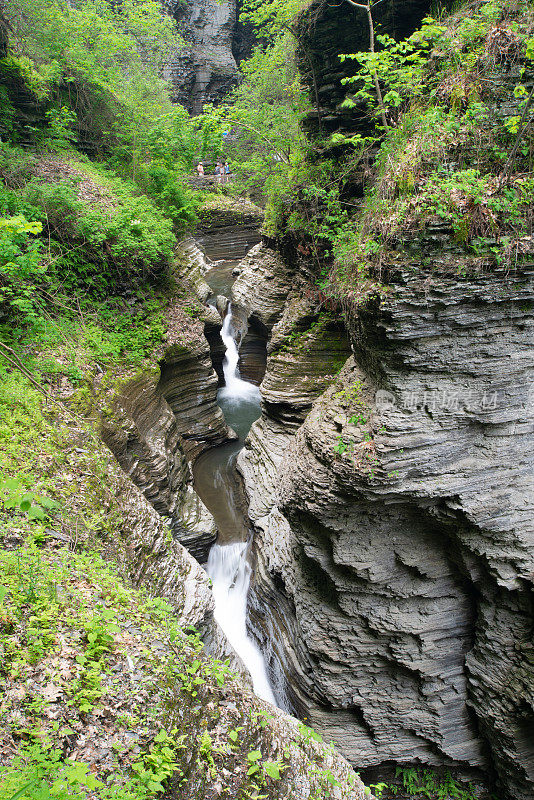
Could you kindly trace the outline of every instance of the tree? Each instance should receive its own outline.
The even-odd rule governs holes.
[[[375,54],[375,35],[374,22],[372,14],[372,0],[368,0],[366,4],[359,3],[352,0],[346,0],[349,4],[359,10],[365,11],[367,15],[369,30],[370,41],[369,52]],[[380,112],[381,122],[386,131],[389,127],[386,116],[386,111],[377,71],[376,69],[372,69],[372,76]]]
[[[250,59],[241,65],[244,75],[244,82],[231,94],[225,107],[217,112],[226,125],[226,130],[236,129],[238,136],[229,138],[225,149],[240,174],[251,189],[260,190],[268,176],[286,172],[291,165],[299,159],[304,143],[304,137],[300,127],[300,120],[310,106],[302,89],[295,61],[295,37],[286,30],[281,30],[271,45],[264,49],[258,47]]]

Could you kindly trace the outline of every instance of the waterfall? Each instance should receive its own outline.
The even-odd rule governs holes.
[[[251,574],[251,567],[247,560],[248,544],[243,541],[234,541],[228,544],[214,544],[208,556],[207,572],[212,581],[215,604],[214,616],[235,651],[250,673],[253,683],[254,692],[263,699],[275,705],[276,703],[267,674],[266,664],[260,649],[247,632],[247,597]],[[223,366],[225,385],[219,392],[219,400],[228,422],[238,431],[241,441],[247,434],[253,419],[257,418],[259,411],[260,393],[258,387],[241,379],[238,372],[239,351],[233,334],[231,305],[229,303],[221,333],[226,350]],[[221,492],[218,502],[232,506],[233,494],[226,494],[226,499]],[[235,531],[229,531],[238,539],[244,534],[236,523]]]
[[[276,702],[267,675],[266,665],[262,654],[255,642],[248,635],[246,625],[246,615],[247,597],[251,573],[251,568],[247,561],[247,551],[248,547],[246,542],[236,542],[226,545],[213,545],[209,553],[207,572],[212,580],[215,605],[214,615],[231,645],[249,671],[252,679],[254,692],[261,698],[276,706]]]
[[[238,369],[239,353],[236,342],[234,338],[232,324],[232,310],[231,303],[229,303],[221,332],[221,337],[226,348],[226,352],[223,364],[223,372],[225,381],[225,385],[220,391],[220,398],[232,401],[235,403],[241,400],[249,402],[253,400],[259,402],[260,398],[259,388],[250,382],[244,381],[240,378]]]

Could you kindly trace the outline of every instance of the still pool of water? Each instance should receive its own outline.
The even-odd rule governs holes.
[[[217,295],[222,295],[226,297],[230,295],[231,289],[236,278],[232,273],[239,261],[224,261],[217,264],[204,275],[204,278],[211,289],[213,293],[212,298],[209,298],[208,302],[215,299]]]

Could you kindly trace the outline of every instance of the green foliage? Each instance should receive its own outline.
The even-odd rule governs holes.
[[[280,760],[274,762],[272,761],[263,761],[262,768],[264,772],[271,780],[276,781],[280,780],[283,770],[285,766]]]
[[[39,218],[58,242],[83,243],[83,263],[76,258],[66,258],[60,264],[78,271],[78,280],[88,286],[97,288],[104,283],[111,284],[120,277],[121,272],[145,274],[163,269],[170,258],[176,241],[172,229],[172,223],[145,197],[127,193],[127,186],[123,187],[120,203],[110,215],[96,204],[91,206],[79,199],[75,181],[59,181],[55,183],[45,183],[30,181],[23,193],[23,199],[38,209]],[[61,273],[62,279],[70,277]]]
[[[273,190],[286,182],[289,169],[301,159],[304,143],[300,122],[309,105],[302,90],[295,60],[295,39],[289,32],[284,31],[266,49],[257,47],[252,57],[240,65],[244,75],[243,83],[231,95],[227,106],[217,113],[220,126],[227,131],[234,130],[238,135],[229,138],[225,145],[225,156],[229,158],[234,171],[238,177],[240,186],[255,193],[262,191],[266,182],[266,191]]]
[[[370,784],[369,789],[372,791],[376,798],[380,799],[383,793],[388,787],[385,782],[381,782],[376,784]]]
[[[87,102],[87,92],[83,87],[90,87],[102,97],[114,98],[121,108],[125,119],[132,119],[137,107],[139,122],[148,108],[154,109],[165,102],[164,83],[157,78],[157,74],[178,42],[171,17],[163,13],[159,4],[150,0],[124,0],[119,8],[102,0],[89,0],[79,6],[65,5],[58,0],[7,0],[6,17],[14,22],[10,42],[15,55],[29,57],[33,67],[47,81],[49,91],[62,82],[70,84],[71,96],[75,95],[75,107],[80,110],[81,121],[90,125],[90,106]],[[147,81],[154,78],[151,99],[146,94]]]
[[[58,503],[45,496],[42,496],[34,492],[26,490],[19,480],[13,478],[6,480],[0,484],[0,499],[6,509],[15,509],[27,515],[30,520],[44,520],[47,514],[58,508]]]
[[[151,750],[139,761],[133,764],[133,769],[142,785],[148,790],[151,795],[164,791],[164,783],[176,770],[178,766],[175,759],[177,750],[187,748],[184,743],[185,735],[177,736],[178,730],[174,728],[170,735],[162,728],[155,737]]]
[[[63,105],[60,109],[52,108],[45,113],[48,120],[48,129],[45,134],[44,143],[52,150],[57,151],[70,150],[73,144],[77,139],[77,135],[74,128],[77,122],[77,118],[75,112]]]
[[[197,220],[195,211],[198,201],[193,196],[192,192],[186,188],[181,179],[181,173],[176,168],[161,161],[153,161],[142,166],[137,181],[155,203],[174,223],[174,229],[178,232],[182,232]]]
[[[458,240],[464,243],[472,243],[475,238],[482,246],[484,237],[500,236],[501,244],[505,245],[508,241],[503,234],[507,231],[512,232],[516,226],[520,234],[522,220],[531,203],[534,181],[533,177],[520,179],[512,186],[496,191],[494,178],[475,169],[458,170],[453,173],[439,167],[436,171],[430,174],[423,189],[418,198],[420,213],[434,214],[450,222]],[[404,206],[399,206],[399,221],[409,215],[410,205],[408,201]]]
[[[30,221],[22,215],[0,218],[0,304],[18,313],[28,323],[34,323],[38,316],[40,303],[36,293],[39,280],[48,269],[43,257],[43,244],[34,237],[42,231],[42,223],[34,221]]]
[[[349,209],[342,199],[345,176],[350,173],[353,157],[351,153],[340,175],[339,163],[325,158],[312,164],[304,159],[297,161],[284,178],[275,194],[270,196],[265,215],[264,230],[269,236],[282,236],[286,234],[301,241],[305,240],[316,262],[318,255],[324,257],[329,255],[340,231],[344,229],[349,219]]]
[[[463,785],[454,779],[448,772],[441,776],[429,769],[420,770],[413,767],[397,767],[395,774],[397,778],[401,777],[403,788],[408,796],[415,796],[432,800],[475,800],[476,796],[473,787],[469,784]]]
[[[308,726],[303,723],[299,723],[298,728],[299,733],[302,738],[305,742],[315,741],[316,742],[322,742],[323,740],[322,736],[319,734],[312,728]]]
[[[244,0],[240,18],[251,23],[261,35],[271,42],[285,29],[293,23],[298,15],[306,6],[306,0],[269,0],[265,3],[260,0]]]
[[[513,78],[501,82],[483,77],[498,70],[507,77],[508,63],[518,64],[519,75],[527,72],[534,17],[530,6],[512,9],[500,0],[490,0],[473,5],[439,24],[430,19],[405,42],[397,42],[379,35],[382,51],[348,56],[362,64],[357,77],[346,82],[355,87],[354,101],[367,103],[374,115],[378,113],[372,82],[373,69],[379,74],[390,121],[395,121],[383,136],[375,165],[377,179],[367,188],[361,211],[339,226],[333,236],[336,266],[320,287],[328,296],[363,298],[380,291],[382,264],[397,236],[413,236],[414,230],[423,229],[435,216],[449,226],[456,241],[471,257],[474,270],[482,265],[509,265],[522,251],[521,241],[531,233],[529,198],[532,194],[532,111],[528,112],[528,93],[524,84]],[[507,162],[521,128],[522,139],[512,164]],[[361,136],[356,138],[359,151],[367,145]],[[511,181],[506,173],[513,167],[517,176]],[[338,136],[339,141],[347,146],[348,137]]]
[[[425,84],[424,78],[430,49],[443,37],[445,29],[427,16],[421,28],[405,40],[398,42],[386,34],[379,34],[375,37],[381,48],[375,52],[361,52],[353,54],[341,54],[340,61],[352,60],[360,63],[360,68],[356,75],[342,79],[343,84],[356,87],[354,92],[344,100],[343,107],[352,108],[360,103],[368,107],[375,118],[379,118],[381,110],[378,106],[375,88],[375,77],[388,88],[383,95],[383,103],[386,113],[398,108],[409,98],[411,102],[422,95]]]
[[[87,793],[98,789],[104,785],[92,775],[87,764],[62,758],[61,750],[44,748],[39,742],[27,746],[16,756],[10,769],[8,769],[0,785],[0,800],[12,800],[21,794],[31,800],[65,800],[69,799],[82,800],[87,797]],[[18,790],[11,794],[14,789]]]
[[[139,184],[169,216],[180,231],[195,221],[193,196],[182,184],[183,174],[190,170],[201,150],[203,158],[213,143],[181,106],[171,103],[169,88],[160,76],[164,66],[181,44],[173,19],[155,0],[126,0],[118,5],[102,0],[90,0],[81,4],[65,4],[60,0],[8,0],[5,13],[13,28],[9,41],[12,55],[0,62],[0,74],[16,73],[19,83],[44,106],[44,114],[35,112],[36,124],[19,129],[16,125],[17,90],[12,97],[6,89],[0,127],[15,140],[30,136],[37,146],[60,152],[69,150],[77,143],[90,145],[91,151],[107,159],[122,175]]]
[[[80,290],[96,295],[106,294],[118,285],[139,283],[152,274],[164,272],[169,264],[176,242],[171,219],[145,196],[139,194],[136,187],[109,172],[74,162],[70,178],[46,183],[36,179],[29,180],[17,191],[0,188],[0,212],[5,218],[0,223],[0,301],[21,313],[26,324],[35,323],[42,312],[43,303],[42,290],[56,294],[58,285],[72,296]],[[101,186],[94,203],[82,198],[79,186],[88,180]],[[170,211],[184,220],[187,215],[175,193],[175,205]],[[100,192],[108,195],[108,204],[101,204],[98,199]],[[35,238],[42,230],[46,235],[45,241]]]

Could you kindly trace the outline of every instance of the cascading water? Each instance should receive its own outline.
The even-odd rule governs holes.
[[[277,705],[268,679],[265,661],[259,648],[247,633],[246,618],[247,597],[251,574],[251,568],[248,562],[248,543],[242,540],[244,529],[243,521],[239,524],[230,480],[226,480],[226,494],[217,497],[219,506],[229,506],[214,512],[221,540],[231,543],[214,545],[210,551],[207,567],[207,571],[212,581],[215,604],[214,616],[233,648],[250,672],[255,693],[264,700]],[[252,422],[259,414],[260,393],[258,387],[240,378],[238,369],[239,351],[233,334],[231,305],[229,303],[221,334],[226,350],[223,366],[225,386],[219,390],[219,401],[229,424],[236,429],[241,439],[245,437]],[[235,457],[241,446],[228,446],[228,457],[226,463],[226,473],[235,471]],[[200,476],[197,472],[197,483]]]
[[[276,706],[276,702],[268,678],[264,658],[256,644],[248,635],[246,625],[246,613],[247,597],[251,573],[251,568],[247,561],[247,542],[235,542],[227,545],[214,545],[210,552],[207,567],[208,574],[212,580],[215,605],[214,616],[230,643],[249,671],[252,679],[254,692],[261,698]]]
[[[226,348],[226,352],[223,364],[223,371],[225,382],[225,386],[219,391],[219,399],[235,404],[254,401],[259,404],[260,400],[260,395],[259,388],[250,382],[244,381],[240,378],[238,369],[239,355],[238,347],[234,338],[232,327],[232,316],[231,303],[229,303],[221,332],[221,337]]]

